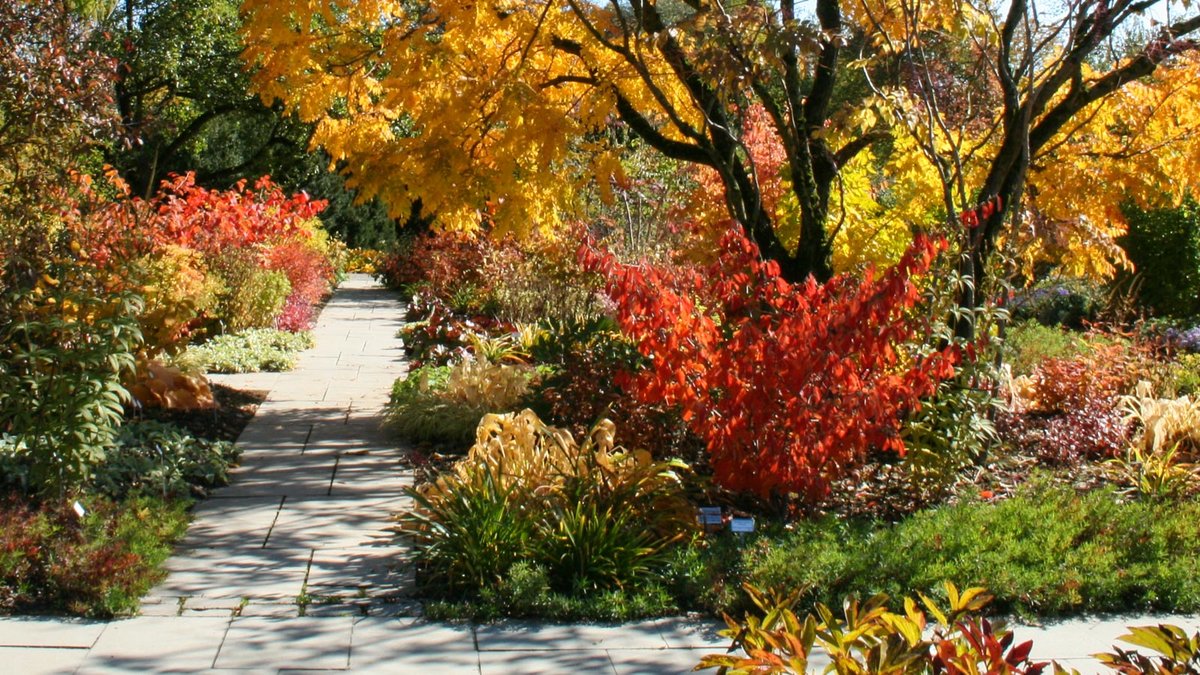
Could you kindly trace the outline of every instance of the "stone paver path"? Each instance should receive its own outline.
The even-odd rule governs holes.
[[[239,440],[245,454],[231,484],[197,507],[195,521],[168,566],[170,576],[145,599],[142,616],[109,622],[30,617],[0,619],[0,672],[22,675],[222,671],[273,673],[347,670],[380,673],[545,673],[664,674],[689,672],[704,654],[722,650],[728,643],[716,635],[716,622],[662,619],[615,626],[559,625],[513,622],[482,626],[437,624],[423,620],[413,600],[409,549],[393,537],[391,515],[409,504],[402,491],[413,479],[400,468],[396,446],[379,432],[380,414],[394,380],[406,371],[396,333],[402,322],[402,308],[393,296],[362,275],[351,275],[324,309],[314,332],[317,344],[291,373],[214,377],[236,387],[270,389],[271,393]],[[1086,655],[1107,649],[1127,625],[1168,621],[1200,631],[1200,617],[1132,617],[1105,620],[1079,619],[1038,628],[1017,626],[1018,640],[1034,638],[1036,658],[1055,658],[1086,673],[1103,672]]]
[[[393,382],[406,371],[396,333],[403,321],[403,311],[395,297],[363,276],[353,276],[344,283],[322,312],[314,329],[315,348],[303,354],[295,371],[268,376],[223,378],[228,385],[268,386],[272,391],[238,441],[244,454],[230,484],[196,507],[195,520],[176,554],[168,563],[169,578],[152,592],[142,613],[156,616],[237,614],[242,617],[279,618],[326,613],[393,614],[410,611],[411,574],[391,532],[391,515],[410,504],[403,492],[413,478],[400,470],[398,451],[380,429],[382,410]]]

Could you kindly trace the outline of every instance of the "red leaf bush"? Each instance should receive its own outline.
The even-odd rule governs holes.
[[[1032,377],[1030,412],[1009,412],[998,417],[998,429],[1010,443],[1052,464],[1073,464],[1085,459],[1096,460],[1116,456],[1128,446],[1132,431],[1130,422],[1119,408],[1119,397],[1130,391],[1140,379],[1152,379],[1149,371],[1152,360],[1143,347],[1116,343],[1092,345],[1090,352],[1082,357],[1067,359],[1048,359],[1037,366]]]
[[[716,260],[709,265],[643,266],[621,264],[613,255],[586,244],[578,251],[583,265],[604,275],[608,292],[616,306],[616,320],[649,362],[648,368],[622,384],[638,399],[678,407],[692,431],[705,440],[716,481],[726,488],[769,496],[794,493],[813,501],[826,494],[829,484],[874,447],[904,453],[899,433],[903,413],[918,406],[920,398],[933,393],[939,380],[953,375],[959,351],[951,347],[916,358],[899,347],[921,336],[925,327],[910,311],[922,295],[913,278],[927,272],[945,242],[919,236],[898,265],[877,277],[870,269],[859,279],[840,275],[825,283],[786,283],[774,262],[762,262],[756,247],[739,232],[731,231],[723,240]]]
[[[114,173],[106,177],[115,197],[104,196],[86,176],[79,179],[78,194],[63,212],[63,220],[82,256],[99,268],[114,269],[136,262],[144,272],[116,275],[124,286],[146,296],[148,309],[141,319],[143,333],[147,338],[145,358],[152,358],[160,350],[172,351],[182,344],[200,323],[240,327],[279,325],[287,330],[303,330],[310,326],[315,306],[324,297],[335,274],[328,242],[313,223],[326,203],[309,199],[304,193],[288,196],[267,177],[259,178],[251,188],[244,181],[227,190],[212,190],[195,185],[193,174],[172,177],[151,200],[132,197],[127,187]],[[277,273],[286,276],[288,284],[277,301],[262,302],[244,295],[261,296],[263,273]],[[262,306],[247,309],[248,303]]]

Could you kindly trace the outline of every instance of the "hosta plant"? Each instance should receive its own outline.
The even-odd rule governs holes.
[[[1138,429],[1134,442],[1143,453],[1159,453],[1174,447],[1186,455],[1196,456],[1200,451],[1200,399],[1185,395],[1174,399],[1159,398],[1154,396],[1148,383],[1141,381],[1133,395],[1122,397],[1119,402],[1128,419],[1134,423]]]

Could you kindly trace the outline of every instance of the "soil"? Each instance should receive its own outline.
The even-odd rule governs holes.
[[[211,387],[216,406],[209,409],[186,410],[146,409],[141,413],[140,418],[173,424],[186,429],[196,437],[212,440],[222,440],[234,442],[253,417],[258,407],[265,399],[269,392],[257,390],[240,390],[213,383]]]

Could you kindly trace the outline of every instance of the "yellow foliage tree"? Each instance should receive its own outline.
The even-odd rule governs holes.
[[[1133,16],[1167,0],[1076,0],[1040,7],[1028,0],[981,6],[961,0],[816,0],[809,16],[792,0],[724,4],[705,0],[615,0],[607,4],[575,0],[363,0],[262,0],[246,5],[247,58],[257,93],[316,124],[314,143],[324,147],[365,195],[381,194],[398,215],[418,203],[448,227],[469,230],[481,222],[515,232],[560,223],[580,182],[597,180],[602,189],[621,167],[599,133],[615,120],[667,157],[708,167],[716,174],[731,222],[740,223],[789,278],[828,277],[834,267],[892,260],[912,229],[975,224],[956,233],[964,258],[962,273],[979,289],[997,243],[1027,236],[1054,243],[1029,258],[1053,251],[1076,270],[1103,275],[1112,263],[1112,202],[1149,193],[1143,164],[1167,159],[1152,148],[1178,135],[1170,121],[1187,89],[1186,56],[1196,46],[1185,37],[1200,28],[1200,15],[1176,21],[1129,48],[1130,57],[1090,68]],[[771,204],[745,134],[745,114],[760,106],[783,153],[786,193]],[[870,94],[856,97],[837,88],[850,69],[840,60],[853,42]],[[1096,203],[1099,181],[1114,199],[1102,207]],[[1113,131],[1132,112],[1141,122]],[[962,301],[973,308],[980,300],[968,291]],[[888,146],[864,151],[891,136]],[[1169,161],[1154,171],[1170,175]]]

